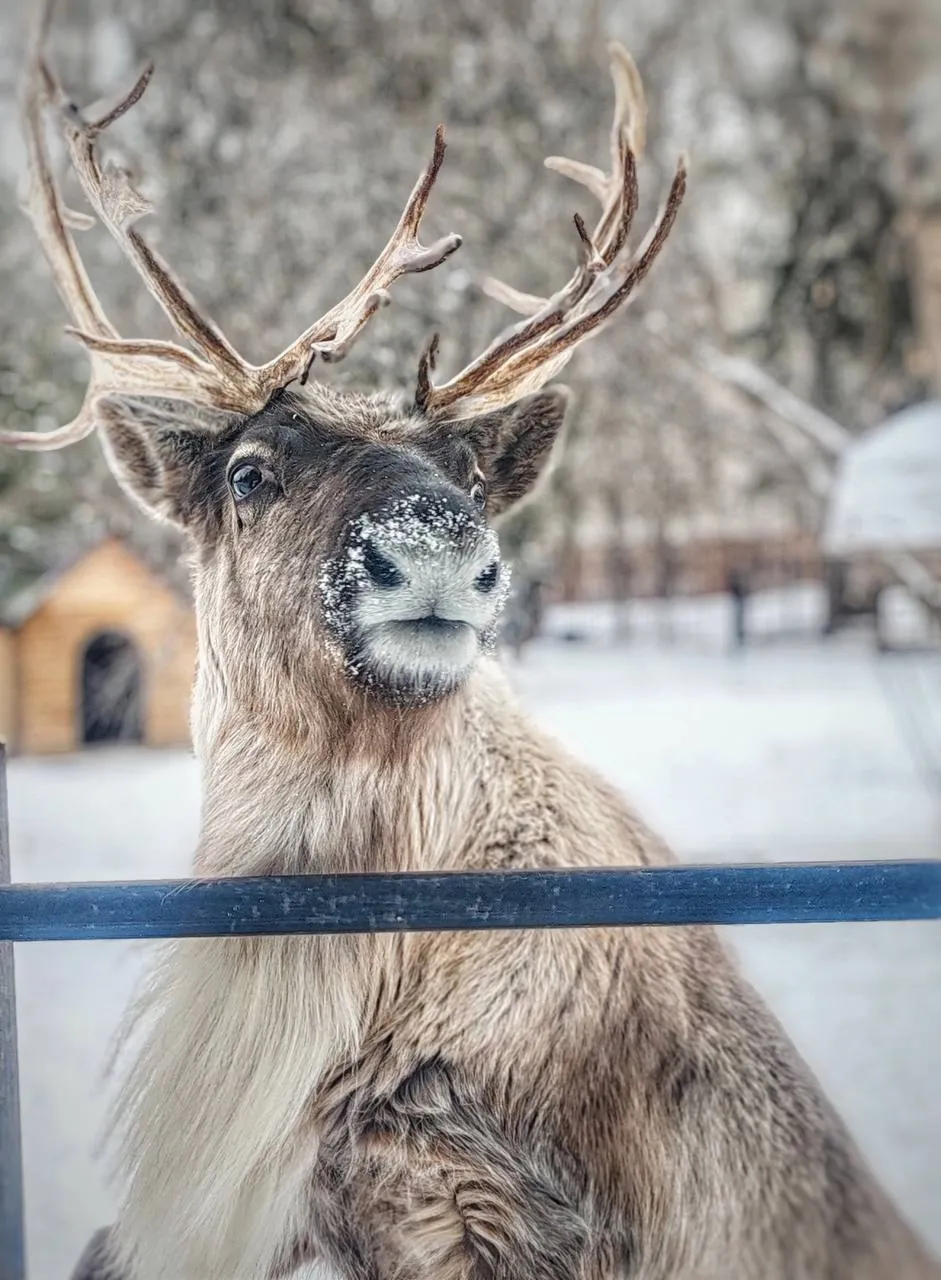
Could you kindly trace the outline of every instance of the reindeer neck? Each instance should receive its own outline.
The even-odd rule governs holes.
[[[481,777],[508,710],[506,680],[495,660],[485,658],[461,691],[431,706],[406,709],[385,706],[364,694],[338,696],[329,686],[303,708],[256,708],[231,698],[231,684],[215,680],[202,661],[194,708],[194,737],[203,772],[202,826],[195,870],[202,875],[296,874],[335,871],[434,869],[450,864],[479,803]]]

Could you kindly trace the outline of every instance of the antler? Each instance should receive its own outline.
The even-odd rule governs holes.
[[[119,391],[184,398],[204,405],[251,414],[263,407],[275,390],[297,379],[305,382],[314,359],[341,360],[372,315],[389,301],[388,288],[400,275],[427,271],[440,264],[461,245],[461,237],[451,233],[426,248],[419,240],[420,223],[445,153],[444,127],[437,128],[432,159],[416,184],[392,236],[361,282],[278,356],[262,366],[252,365],[240,356],[144,238],[135,224],[152,208],[122,169],[99,158],[97,145],[101,134],[141,98],[152,75],[152,64],[144,69],[129,92],[107,111],[89,120],[64,92],[43,52],[54,0],[42,3],[27,58],[21,89],[21,113],[28,154],[29,186],[24,208],[35,229],[61,295],[76,324],[68,329],[90,350],[91,374],[83,405],[73,422],[47,433],[0,432],[0,442],[31,450],[57,449],[81,439],[95,430],[95,402],[103,395]],[[50,106],[56,108],[71,161],[89,204],[139,273],[188,348],[168,341],[123,339],[106,316],[85,271],[71,231],[93,225],[93,219],[66,209],[53,176],[43,126],[43,110]]]
[[[650,270],[672,227],[686,188],[686,166],[681,157],[664,207],[639,251],[621,264],[617,260],[627,241],[638,200],[636,161],[645,144],[646,109],[642,83],[634,61],[617,41],[609,46],[616,101],[611,136],[611,173],[565,157],[548,157],[545,165],[587,187],[602,205],[602,214],[590,235],[578,213],[573,217],[580,244],[579,266],[564,287],[548,299],[524,294],[491,278],[484,282],[485,292],[529,318],[503,331],[482,354],[446,383],[435,386],[430,378],[437,359],[438,339],[436,334],[421,359],[415,407],[429,416],[458,419],[508,404],[546,384],[566,364],[574,349],[622,307]]]

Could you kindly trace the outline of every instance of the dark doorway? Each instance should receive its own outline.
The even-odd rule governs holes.
[[[81,674],[81,731],[83,744],[143,741],[141,694],[141,666],[135,646],[124,636],[115,632],[103,632],[91,638],[84,651]]]

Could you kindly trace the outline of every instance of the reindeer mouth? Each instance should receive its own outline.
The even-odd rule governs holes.
[[[423,617],[398,623],[397,625],[412,634],[433,636],[437,634],[442,636],[457,635],[472,628],[470,623],[462,620],[447,618],[433,613]]]
[[[360,629],[354,650],[347,659],[347,670],[357,680],[378,695],[403,705],[417,705],[436,700],[452,692],[463,683],[485,645],[479,632],[471,623],[431,613],[412,619],[389,619]]]
[[[430,664],[435,667],[460,668],[472,661],[477,655],[480,645],[478,630],[469,622],[430,614],[419,618],[387,621],[375,624],[365,629],[362,636],[363,648],[383,665],[389,664],[399,668],[425,668]]]

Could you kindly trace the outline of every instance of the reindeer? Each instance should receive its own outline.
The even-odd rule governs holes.
[[[685,191],[682,162],[650,234],[628,253],[644,127],[643,88],[625,49],[610,47],[616,99],[609,172],[561,158],[549,165],[587,187],[603,208],[592,231],[576,217],[581,256],[571,278],[548,300],[489,286],[526,315],[450,381],[434,381],[436,342],[421,357],[415,398],[341,393],[309,378],[313,363],[344,357],[399,275],[434,269],[459,247],[456,234],[424,247],[419,225],[444,154],[443,131],[388,243],[360,283],[281,354],[259,367],[247,363],[204,315],[137,228],[148,207],[124,171],[99,159],[100,135],[142,96],[150,69],[110,111],[90,118],[66,97],[44,53],[45,9],[27,60],[22,110],[33,182],[27,208],[92,367],[87,395],[75,421],[48,434],[6,433],[5,442],[26,449],[60,448],[97,430],[116,477],[144,510],[185,530],[191,549],[200,646],[191,725],[203,776],[202,826],[193,870],[198,877],[310,872],[539,868],[665,864],[672,855],[613,789],[533,725],[517,705],[490,647],[507,580],[492,522],[528,495],[546,470],[566,412],[566,391],[545,388],[576,347],[626,303],[661,251]],[[785,1280],[912,1280],[940,1273],[869,1171],[796,1050],[707,927],[183,940],[168,946],[130,1020],[133,1058],[116,1103],[114,1136],[126,1190],[117,1222],[95,1237],[79,1273],[148,1280],[272,1280],[307,1266],[345,1280]],[[123,337],[112,327],[85,274],[49,161],[41,114],[53,108],[84,194],[188,345]]]

